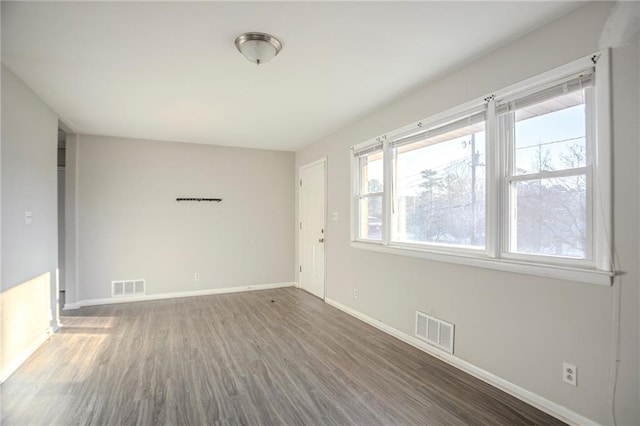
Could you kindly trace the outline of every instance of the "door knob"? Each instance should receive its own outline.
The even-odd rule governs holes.
[[[324,243],[324,238],[321,238],[317,241],[320,243]]]

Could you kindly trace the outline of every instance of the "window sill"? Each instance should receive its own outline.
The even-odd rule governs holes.
[[[532,263],[512,260],[491,258],[478,255],[473,255],[438,253],[424,250],[393,246],[386,246],[376,243],[371,243],[356,241],[351,241],[351,247],[383,253],[420,258],[434,261],[464,265],[530,275],[581,282],[605,286],[611,286],[614,273],[599,270]]]

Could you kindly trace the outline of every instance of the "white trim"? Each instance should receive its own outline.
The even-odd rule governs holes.
[[[445,362],[450,365],[483,381],[558,419],[572,425],[597,425],[599,424],[567,408],[506,380],[496,375],[418,339],[392,327],[379,320],[375,319],[330,298],[326,298],[325,302],[334,307],[384,332]]]
[[[50,337],[53,332],[53,329],[49,328],[29,345],[24,351],[8,364],[8,365],[0,374],[0,384],[4,383],[34,352]]]
[[[388,245],[392,237],[392,204],[396,201],[392,199],[394,192],[392,188],[394,181],[392,174],[394,172],[393,167],[393,162],[392,149],[387,139],[385,139],[383,143],[383,180],[382,205],[381,239],[383,244]],[[389,197],[385,195],[389,193]]]
[[[572,268],[580,270],[593,271],[601,272],[613,276],[613,272],[597,270],[595,261],[588,259],[565,257],[548,254],[534,254],[523,252],[505,252],[501,254],[503,259],[521,262],[537,264],[543,266],[554,266]]]
[[[70,304],[65,304],[63,310],[68,310],[77,309],[81,307],[88,306],[104,305],[146,301],[170,299],[211,295],[232,293],[261,290],[290,287],[295,286],[295,282],[282,282],[284,283],[261,284],[244,286],[220,288],[179,292],[152,294],[141,296],[122,297],[85,300]]]
[[[324,240],[323,247],[323,260],[324,264],[323,279],[323,288],[322,299],[324,300],[327,295],[327,249],[328,229],[327,231],[328,215],[328,190],[329,186],[328,177],[328,157],[323,157],[322,160],[324,164],[323,171],[324,184],[323,205],[323,235]]]
[[[496,114],[495,98],[489,98],[487,104],[487,111],[485,132],[486,167],[485,188],[486,186],[485,231],[485,248],[487,253],[494,258],[498,258],[500,254],[500,250],[502,246],[502,239],[503,231],[501,223],[502,213],[502,192],[504,173],[501,167],[504,163],[501,157],[504,151],[499,144],[503,140],[499,135],[498,118]],[[496,143],[487,143],[486,141],[493,141]]]
[[[398,241],[391,241],[390,244],[382,245],[401,249],[405,248],[410,250],[414,250],[437,253],[466,256],[472,256],[489,257],[490,253],[485,248],[478,246],[479,247],[450,244],[424,243],[420,242]],[[361,240],[364,242],[369,242],[366,240]]]
[[[350,172],[350,213],[349,217],[350,221],[350,228],[349,233],[351,242],[359,238],[359,166],[358,159],[349,150]]]
[[[63,307],[63,311],[79,309],[82,306],[78,303],[65,303]]]
[[[431,251],[413,249],[406,247],[386,246],[379,244],[374,244],[357,241],[352,241],[351,247],[389,254],[406,256],[436,261],[510,272],[539,276],[606,286],[611,286],[614,273],[596,270],[575,268],[564,266],[544,264],[505,259],[498,259],[476,255],[470,255],[446,253],[438,253]]]
[[[325,156],[317,160],[307,164],[300,166],[300,169],[308,168],[319,164],[322,163],[326,163],[327,161],[327,157]]]
[[[597,119],[593,121],[596,123],[596,144],[592,162],[595,168],[593,179],[593,234],[594,248],[593,257],[599,262],[598,269],[613,269],[612,252],[612,226],[613,222],[612,211],[612,130],[611,126],[612,114],[610,85],[611,85],[609,49],[600,51],[596,66],[596,103]]]

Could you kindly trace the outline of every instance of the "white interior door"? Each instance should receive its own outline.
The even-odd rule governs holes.
[[[326,159],[307,165],[300,168],[300,212],[299,235],[300,281],[301,288],[323,299],[325,298],[325,214],[326,210],[325,187]]]

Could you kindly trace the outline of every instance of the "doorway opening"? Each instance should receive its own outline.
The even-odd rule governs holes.
[[[58,313],[63,309],[65,302],[66,279],[65,262],[65,178],[66,156],[66,150],[67,132],[61,127],[62,123],[59,121],[57,144],[57,198],[58,220]]]

